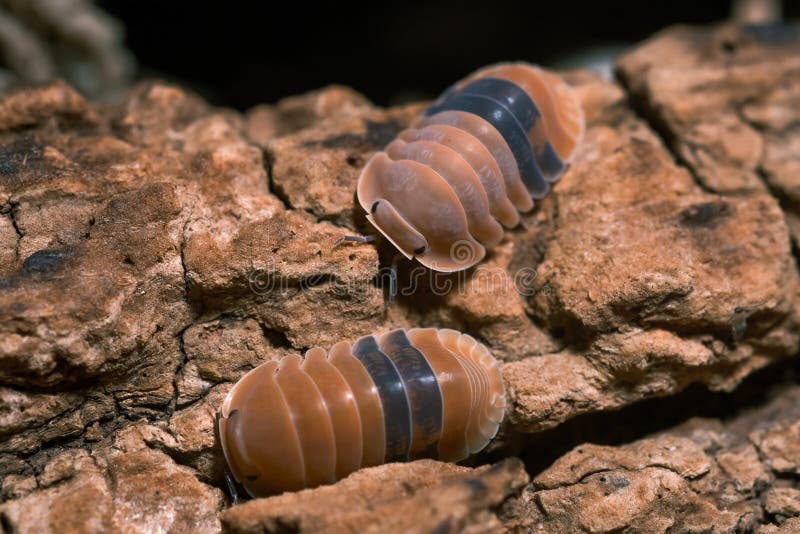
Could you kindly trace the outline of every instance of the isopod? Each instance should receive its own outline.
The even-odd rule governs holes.
[[[487,248],[492,248],[503,238],[504,228],[512,228],[520,222],[520,213],[533,209],[533,200],[543,198],[566,169],[583,135],[584,127],[583,110],[575,92],[557,75],[527,63],[503,63],[481,69],[449,88],[425,111],[424,116],[368,161],[358,178],[357,197],[372,225],[404,255],[436,271],[451,272],[469,268],[483,259]]]
[[[217,425],[224,454],[232,475],[251,496],[264,496],[332,483],[363,467],[422,458],[436,458],[446,461],[459,461],[484,448],[495,435],[505,411],[505,392],[498,364],[487,348],[470,336],[450,329],[415,328],[362,337],[353,343],[339,342],[327,352],[319,347],[308,350],[302,359],[298,354],[264,364],[250,371],[232,387],[222,406]]]

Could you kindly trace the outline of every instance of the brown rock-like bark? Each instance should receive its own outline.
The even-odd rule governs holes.
[[[726,26],[712,31],[686,27],[674,28],[656,36],[619,60],[619,71],[636,105],[668,140],[680,162],[690,170],[705,189],[724,194],[770,190],[785,206],[795,239],[798,235],[798,178],[800,167],[800,138],[796,126],[800,116],[800,56],[796,54],[797,26],[756,26],[743,29]]]
[[[781,390],[773,401],[760,408],[746,412],[727,422],[696,418],[667,431],[621,446],[579,445],[533,479],[520,495],[506,501],[500,516],[511,531],[527,532],[538,529],[548,532],[751,532],[762,526],[762,532],[792,531],[799,515],[797,477],[784,471],[786,466],[774,459],[796,458],[797,441],[784,439],[786,430],[800,420],[800,387]],[[765,444],[764,435],[781,436]]]
[[[470,469],[428,460],[422,460],[407,464],[388,464],[359,471],[336,485],[265,499],[255,500],[227,511],[221,515],[223,531],[244,534],[249,533],[282,532],[287,529],[311,532],[462,532],[468,529],[478,532],[503,531],[503,526],[492,510],[527,483],[528,477],[521,462],[511,459],[488,468]]]
[[[508,423],[492,446],[493,455],[515,450],[528,457],[537,432],[647,399],[674,395],[693,383],[728,392],[757,370],[795,356],[798,349],[798,273],[789,237],[796,210],[792,189],[797,127],[797,34],[726,28],[669,30],[621,58],[622,84],[604,82],[584,71],[568,74],[582,98],[589,125],[573,165],[550,194],[475,270],[443,277],[401,263],[399,302],[385,311],[386,296],[379,283],[394,255],[385,244],[332,247],[342,235],[372,232],[353,196],[361,165],[415,117],[422,104],[383,111],[348,89],[333,87],[240,114],[211,107],[179,88],[155,82],[139,85],[115,106],[88,103],[63,82],[26,89],[0,97],[0,463],[2,528],[25,532],[108,531],[146,520],[145,529],[201,532],[297,529],[472,530],[548,528],[557,532],[578,524],[586,531],[753,530],[776,532],[796,525],[800,431],[794,391],[762,413],[763,425],[746,415],[733,422],[699,421],[617,446],[583,446],[564,456],[527,486],[525,470],[513,459],[476,471],[429,462],[379,467],[355,474],[336,486],[249,503],[223,513],[222,459],[214,433],[214,414],[232,383],[261,362],[397,326],[453,327],[479,337],[502,361],[509,399]],[[394,488],[379,499],[372,493],[382,482]],[[344,502],[357,502],[347,513],[332,515]]]

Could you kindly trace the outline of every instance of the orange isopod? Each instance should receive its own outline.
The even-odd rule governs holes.
[[[520,222],[520,213],[533,209],[533,200],[542,198],[567,168],[584,133],[584,116],[580,101],[572,88],[557,75],[526,63],[502,63],[481,69],[454,85],[426,110],[423,117],[367,162],[358,180],[357,197],[369,220],[407,259],[415,258],[430,269],[442,272],[460,271],[476,264],[503,238],[504,228],[512,228]],[[366,241],[370,238],[349,238],[350,241]]]
[[[484,448],[495,435],[505,412],[505,393],[499,366],[487,348],[470,336],[450,329],[418,328],[362,337],[354,343],[339,342],[326,353],[321,347],[308,350],[304,358],[294,355],[266,363],[250,371],[233,386],[222,405],[218,428],[224,454],[232,475],[251,496],[265,496],[332,483],[360,468],[390,462],[429,458],[456,462]]]

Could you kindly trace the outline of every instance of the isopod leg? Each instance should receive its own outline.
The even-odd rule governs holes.
[[[363,244],[372,242],[376,240],[376,236],[374,235],[361,236],[355,235],[345,235],[338,239],[335,243],[332,248],[336,248],[343,243],[348,242],[358,243]]]
[[[236,482],[230,469],[226,463],[224,471],[224,477],[231,504],[233,506],[238,505],[240,501],[237,489],[236,488]],[[221,412],[217,411],[215,414],[217,431],[219,440],[220,428],[220,422],[223,417]]]
[[[389,268],[389,278],[388,299],[384,308],[390,308],[395,302],[397,294],[398,272],[398,262],[405,256],[398,254],[393,260]],[[373,235],[362,236],[350,235],[340,237],[332,247],[335,248],[343,243],[348,242],[363,244],[374,242],[377,238]]]
[[[398,263],[405,257],[398,253],[393,259],[389,268],[389,280],[388,299],[386,305],[387,309],[393,305],[396,299],[398,290],[397,288],[398,284]]]
[[[232,474],[227,466],[226,466],[224,474],[226,485],[230,498],[232,507],[238,505],[240,501],[234,480]]]

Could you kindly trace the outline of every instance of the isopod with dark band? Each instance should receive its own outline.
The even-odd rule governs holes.
[[[470,336],[453,330],[428,328],[407,330],[399,329],[380,335],[362,337],[352,344],[340,341],[327,352],[320,348],[309,349],[303,358],[295,355],[261,365],[246,374],[227,394],[217,423],[224,454],[233,476],[252,496],[264,496],[332,483],[363,467],[422,458],[436,458],[447,461],[459,461],[484,448],[495,435],[505,411],[505,393],[499,366],[489,350]]]
[[[502,239],[505,227],[512,228],[520,222],[520,213],[533,209],[533,200],[542,198],[566,169],[584,133],[584,117],[580,102],[573,90],[557,75],[526,63],[506,63],[483,68],[454,85],[426,110],[423,117],[367,162],[358,180],[357,197],[369,220],[402,254],[436,271],[451,272],[466,269],[482,260],[486,252]]]

